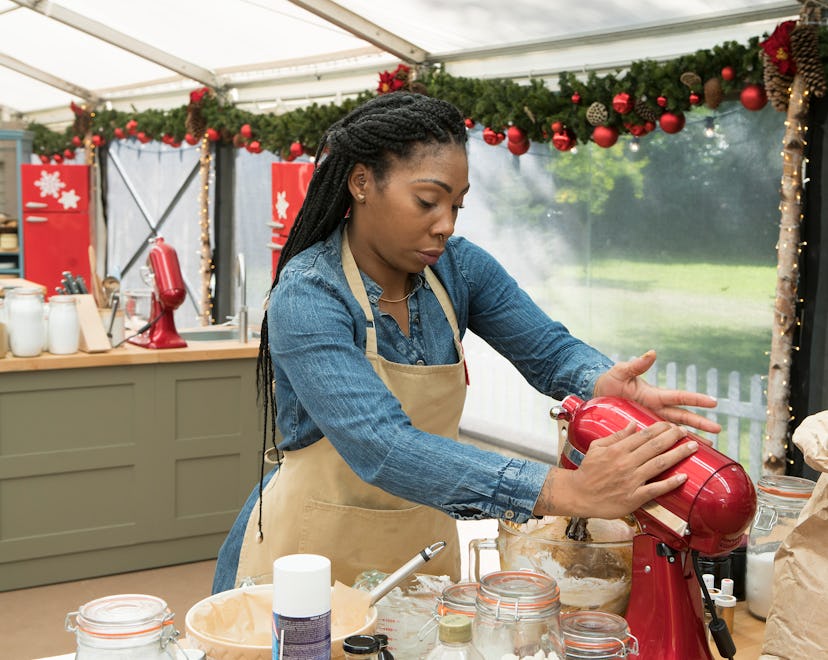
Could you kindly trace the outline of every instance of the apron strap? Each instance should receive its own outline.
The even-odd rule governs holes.
[[[341,257],[344,273],[350,288],[366,317],[366,355],[378,355],[375,323],[372,309],[356,263],[350,248],[347,229],[347,224],[342,230],[342,240]],[[447,292],[444,287],[430,267],[426,266],[424,272],[427,281],[443,310],[452,330],[459,359],[463,358],[458,325],[455,311]]]

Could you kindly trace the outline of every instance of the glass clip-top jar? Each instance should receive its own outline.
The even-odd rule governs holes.
[[[566,660],[605,660],[638,656],[638,639],[630,633],[626,620],[619,615],[598,611],[574,611],[561,615],[561,626],[566,655]]]
[[[816,482],[803,478],[780,475],[765,475],[760,478],[757,484],[757,510],[750,530],[747,550],[746,587],[746,596],[749,612],[759,618],[766,619],[771,604],[775,555],[782,543],[795,526],[801,512],[811,495]]]
[[[491,572],[480,579],[473,622],[473,642],[486,660],[500,660],[507,657],[559,660],[564,657],[560,625],[560,591],[554,579],[548,575],[524,570]]]
[[[154,596],[138,594],[123,594],[103,597],[89,602],[79,608],[78,612],[71,612],[66,615],[65,626],[68,631],[75,633],[77,643],[76,660],[174,660],[179,658],[177,639],[179,635],[173,624],[174,616],[163,599]]]

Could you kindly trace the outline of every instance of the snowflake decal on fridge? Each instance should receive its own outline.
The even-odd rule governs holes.
[[[73,188],[72,190],[66,191],[60,194],[59,203],[63,206],[64,210],[73,209],[77,209],[80,197]]]
[[[278,218],[283,219],[287,219],[287,210],[290,204],[286,199],[287,195],[286,191],[277,192],[277,201],[275,207],[277,212]]]
[[[61,190],[67,186],[60,178],[60,172],[48,172],[44,170],[40,174],[40,179],[34,182],[34,185],[40,189],[40,197],[49,197],[58,198]]]

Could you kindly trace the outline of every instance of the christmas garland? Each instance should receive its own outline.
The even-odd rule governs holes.
[[[558,91],[552,91],[538,78],[524,85],[505,79],[478,79],[450,76],[440,66],[415,70],[401,63],[395,70],[380,72],[377,91],[368,90],[339,104],[314,104],[282,114],[255,114],[225,103],[208,87],[192,91],[187,105],[169,110],[148,110],[140,112],[94,109],[71,103],[75,121],[62,134],[34,122],[27,127],[34,135],[33,148],[43,162],[61,162],[75,158],[75,150],[84,144],[99,146],[116,139],[159,140],[175,147],[183,143],[196,144],[202,140],[225,143],[256,153],[267,150],[289,161],[303,154],[313,154],[325,128],[374,95],[404,90],[425,93],[455,103],[465,115],[467,126],[483,125],[483,139],[494,146],[506,140],[510,150],[518,156],[529,149],[529,141],[546,142],[563,151],[590,140],[603,147],[612,146],[621,134],[641,136],[657,128],[671,134],[683,129],[686,113],[702,105],[714,110],[724,99],[739,99],[748,110],[760,110],[769,100],[776,110],[786,111],[791,81],[798,65],[815,97],[825,94],[825,68],[828,31],[786,20],[769,36],[752,38],[745,46],[732,41],[669,61],[636,60],[623,72],[601,76],[591,72],[585,79],[567,71],[559,75]]]

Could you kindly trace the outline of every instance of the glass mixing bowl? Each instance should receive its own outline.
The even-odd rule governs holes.
[[[561,611],[598,610],[624,616],[629,598],[632,573],[632,539],[639,530],[637,521],[632,517],[608,520],[595,518],[586,519],[586,540],[573,540],[566,537],[566,529],[571,518],[562,516],[550,516],[520,524],[500,520],[497,539],[475,539],[470,542],[470,575],[472,580],[479,580],[480,552],[493,549],[498,552],[502,571],[527,569],[544,573],[554,578],[560,587]]]

